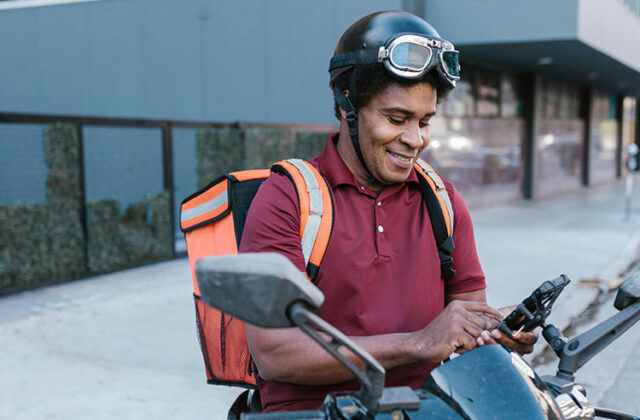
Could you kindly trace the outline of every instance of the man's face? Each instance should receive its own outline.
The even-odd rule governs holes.
[[[431,84],[425,82],[407,87],[393,83],[380,93],[371,98],[370,102],[358,112],[360,146],[365,161],[376,182],[369,184],[372,189],[379,189],[387,185],[403,182],[410,174],[414,163],[430,140],[430,130],[429,121],[436,113],[436,91]]]

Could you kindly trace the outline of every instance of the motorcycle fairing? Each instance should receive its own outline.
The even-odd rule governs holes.
[[[453,359],[434,370],[422,387],[444,401],[465,418],[472,419],[512,419],[516,418],[560,420],[562,417],[553,397],[542,381],[528,364],[517,354],[499,345],[492,345],[479,348]]]

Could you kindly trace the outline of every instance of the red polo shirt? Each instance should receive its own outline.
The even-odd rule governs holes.
[[[415,331],[424,327],[444,308],[445,295],[472,291],[485,288],[485,279],[477,256],[471,220],[465,204],[452,184],[446,182],[454,213],[454,265],[457,275],[446,281],[440,277],[440,263],[428,213],[418,187],[417,175],[413,171],[405,182],[387,187],[378,195],[357,181],[339,156],[335,145],[338,133],[331,135],[324,151],[311,162],[327,180],[334,197],[334,225],[332,235],[315,283],[325,295],[325,301],[317,314],[347,335],[360,336]],[[249,210],[239,252],[278,252],[289,258],[302,272],[305,268],[299,233],[300,210],[295,190],[290,180],[283,175],[272,174],[260,188]],[[266,411],[313,409],[318,407],[328,392],[360,389],[356,380],[330,386],[304,386],[258,379],[262,404]],[[421,362],[390,369],[386,374],[386,386],[407,385],[418,388],[437,365]]]

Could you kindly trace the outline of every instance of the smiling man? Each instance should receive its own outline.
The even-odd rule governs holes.
[[[444,180],[454,217],[453,241],[456,247],[451,253],[455,271],[443,273],[430,217],[421,193],[414,163],[430,140],[430,121],[436,113],[438,103],[453,88],[458,77],[457,51],[423,20],[405,12],[390,11],[371,14],[353,24],[340,39],[330,66],[331,82],[336,102],[335,110],[341,129],[329,137],[325,150],[311,162],[328,182],[334,201],[334,225],[330,241],[315,281],[326,297],[319,315],[342,331],[374,356],[387,369],[386,385],[419,387],[436,366],[455,352],[461,353],[482,345],[500,342],[523,353],[530,352],[538,336],[524,333],[514,340],[492,329],[502,317],[501,313],[486,304],[485,279],[477,256],[470,216],[460,195],[452,184]],[[342,365],[297,329],[268,330],[247,325],[248,344],[259,371],[258,382],[264,411],[313,409],[318,407],[328,392],[359,389],[359,385]],[[304,272],[305,266],[300,240],[300,210],[294,185],[283,175],[273,173],[261,187],[249,211],[241,244],[240,252],[277,252],[286,256]]]

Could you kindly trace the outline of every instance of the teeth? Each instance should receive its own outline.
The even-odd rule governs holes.
[[[402,160],[406,161],[410,161],[411,159],[411,157],[407,157],[397,154],[393,152],[389,152],[390,154],[399,159]]]

